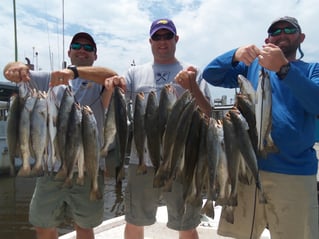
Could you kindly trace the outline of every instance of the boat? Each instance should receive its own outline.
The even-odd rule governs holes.
[[[166,206],[160,206],[157,210],[156,219],[156,223],[150,226],[145,226],[144,239],[159,239],[178,238],[178,232],[170,229],[166,227],[167,217],[167,210]],[[121,216],[106,220],[100,225],[94,228],[95,239],[109,238],[116,239],[120,239],[124,238],[124,234],[125,222],[124,216]],[[226,239],[231,237],[224,237],[217,234],[217,229],[221,211],[221,206],[215,206],[215,219],[210,218],[204,215],[202,216],[200,225],[197,228],[199,238],[204,239]],[[76,239],[76,235],[75,230],[71,232],[66,234],[59,237],[59,239]],[[270,239],[269,231],[265,229],[260,239]],[[205,198],[203,202],[205,202]]]

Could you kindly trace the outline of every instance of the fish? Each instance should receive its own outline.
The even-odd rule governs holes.
[[[163,170],[163,174],[166,178],[164,179],[165,183],[165,191],[172,191],[172,182],[181,175],[180,165],[183,165],[186,139],[188,134],[194,112],[198,109],[194,97],[185,107],[176,126],[176,135],[175,140],[172,151],[172,155],[170,160],[166,161],[166,165],[164,165]]]
[[[258,170],[257,157],[250,140],[247,130],[247,122],[240,112],[239,110],[233,109],[234,110],[229,110],[229,112],[231,119],[232,123],[233,123],[238,146],[241,153],[254,178],[256,185],[260,192],[259,195],[259,202],[264,204],[267,203],[264,193]]]
[[[65,162],[66,160],[65,155],[65,151],[68,149],[65,147],[66,143],[66,134],[68,125],[68,121],[72,106],[75,101],[74,96],[72,92],[70,87],[66,87],[63,94],[60,105],[58,113],[57,122],[57,138],[59,157],[61,161],[61,166],[55,177],[56,180],[65,180],[65,179],[67,175],[67,170]]]
[[[258,98],[256,94],[256,91],[251,83],[247,78],[240,74],[239,74],[237,78],[238,84],[240,89],[240,93],[243,95],[246,95],[252,103],[253,104],[255,105],[257,102]]]
[[[199,148],[201,141],[203,138],[201,134],[202,123],[202,118],[200,113],[201,112],[197,111],[193,114],[190,128],[186,139],[185,146],[184,166],[182,170],[183,197],[186,202],[191,203],[196,200],[192,200],[197,196],[196,189],[198,188],[195,183],[194,175],[195,169],[199,159]]]
[[[141,92],[136,95],[134,111],[133,119],[134,117],[133,126],[133,136],[136,149],[139,160],[139,164],[137,168],[137,174],[146,174],[147,172],[147,168],[145,164],[144,157],[146,138],[146,132],[144,124],[145,118],[146,103],[145,96],[143,92]]]
[[[48,163],[49,163],[51,167],[51,171],[53,171],[55,164],[59,161],[60,161],[57,142],[57,121],[59,106],[57,102],[56,95],[53,87],[50,87],[47,93],[48,94],[47,98],[48,116],[48,128],[49,146],[49,150]]]
[[[240,157],[240,153],[239,146],[237,142],[238,141],[234,124],[231,118],[230,113],[226,113],[226,114],[223,118],[224,145],[228,168],[230,184],[231,186],[231,191],[229,196],[228,201],[226,204],[230,206],[236,206],[238,205],[237,196],[239,175]]]
[[[92,110],[89,106],[85,105],[82,108],[82,130],[83,148],[84,162],[86,171],[91,181],[90,201],[91,200],[93,201],[102,199],[103,195],[102,196],[101,190],[98,185],[98,175],[100,155],[100,149],[98,131],[97,123],[94,115]]]
[[[157,172],[160,162],[161,158],[161,154],[160,150],[161,148],[160,133],[158,125],[159,114],[158,107],[159,107],[158,102],[157,96],[155,91],[151,91],[148,95],[146,104],[144,120],[144,123],[146,138],[147,147],[149,154],[150,159],[154,168],[154,172]]]
[[[257,88],[257,98],[258,100],[255,106],[256,121],[256,125],[258,137],[258,142],[257,147],[258,151],[258,155],[263,158],[266,158],[269,152],[278,152],[278,149],[273,141],[271,136],[272,120],[272,93],[270,80],[268,72],[266,72],[263,67],[259,73],[259,78]]]
[[[163,136],[162,151],[162,160],[160,165],[154,177],[153,182],[153,187],[157,187],[156,188],[164,186],[165,182],[164,182],[168,175],[164,175],[168,173],[165,168],[168,167],[168,161],[171,160],[173,148],[177,132],[176,128],[181,115],[184,109],[190,102],[192,98],[190,91],[186,90],[175,102],[171,111],[172,112],[169,116],[167,120],[166,128]]]
[[[213,198],[215,201],[215,205],[223,205],[221,206],[227,205],[230,192],[229,176],[228,165],[227,157],[225,151],[225,144],[223,141],[222,145],[222,149],[219,154],[219,157],[217,166],[217,170],[213,191]]]
[[[177,99],[176,90],[173,86],[172,84],[166,84],[162,89],[160,95],[160,97],[158,109],[159,113],[158,114],[158,122],[160,134],[161,142],[163,139],[163,137],[165,130],[168,118],[172,110],[172,108],[175,103]]]
[[[217,177],[217,173],[222,147],[223,133],[222,126],[220,122],[215,120],[214,118],[210,117],[205,124],[205,127],[201,129],[206,132],[205,136],[206,138],[205,143],[206,141],[206,161],[207,161],[206,165],[207,170],[206,189],[206,201],[204,205],[201,209],[201,213],[206,215],[214,219],[215,214],[214,209],[214,201],[217,200],[218,193],[216,191]]]
[[[43,166],[47,169],[46,164],[47,160],[45,158],[47,155],[48,138],[47,119],[48,114],[47,101],[47,92],[39,91],[30,117],[30,134],[31,146],[33,154],[35,159],[35,163],[31,171],[31,176],[44,176],[44,171]],[[45,165],[43,164],[45,161]]]
[[[103,128],[104,126],[103,133],[103,145],[100,152],[101,157],[107,157],[108,153],[109,150],[111,146],[115,141],[116,134],[117,132],[116,128],[115,109],[115,97],[113,93],[108,107],[107,112],[105,116],[104,123]]]
[[[27,177],[31,175],[31,169],[30,160],[31,156],[30,137],[31,111],[32,113],[37,97],[37,92],[35,89],[31,90],[30,90],[25,99],[25,101],[20,113],[19,130],[19,139],[20,149],[22,161],[22,166],[19,170],[17,176]]]
[[[236,107],[242,114],[246,120],[248,124],[248,131],[251,142],[256,153],[257,153],[258,135],[256,125],[255,105],[251,101],[247,95],[243,94],[237,94],[236,97],[236,101],[235,105]]]
[[[219,164],[220,156],[223,149],[222,148],[223,138],[224,140],[223,129],[221,123],[216,121],[214,118],[210,117],[208,120],[206,129],[206,140],[207,156],[206,160],[207,160],[208,171],[209,175],[208,182],[208,187],[213,190],[211,190],[212,195],[208,195],[210,196],[208,198],[212,200],[216,199],[216,195],[214,192],[214,186],[216,181],[218,164]]]
[[[128,139],[129,130],[128,129],[128,120],[126,103],[125,96],[123,90],[119,87],[115,87],[113,94],[114,94],[114,108],[115,112],[116,130],[116,137],[115,139],[119,149],[118,151],[119,155],[119,166],[116,167],[116,170],[115,175],[117,183],[119,183],[122,181],[122,177],[124,169],[125,157]]]
[[[6,142],[7,142],[10,165],[10,176],[15,176],[15,157],[20,154],[19,153],[19,124],[21,108],[21,103],[22,103],[19,96],[15,94],[10,97],[9,110],[8,108],[7,126],[6,131],[7,137]]]
[[[79,170],[77,182],[80,186],[84,184],[84,168],[83,170],[84,165],[82,135],[82,109],[79,103],[73,102],[72,106],[68,120],[66,135],[67,140],[66,141],[65,148],[68,150],[65,150],[65,159],[64,163],[66,167],[67,172],[66,173],[66,177],[64,183],[62,187],[72,188],[73,172],[77,163]]]

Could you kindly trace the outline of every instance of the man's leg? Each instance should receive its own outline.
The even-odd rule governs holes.
[[[86,229],[82,228],[75,224],[74,226],[76,231],[76,239],[94,239],[94,232],[92,228]]]
[[[57,228],[47,228],[35,227],[36,233],[37,235],[37,239],[58,239],[58,233],[56,229]]]
[[[144,239],[144,227],[142,226],[138,226],[128,223],[126,223],[124,235],[125,239]]]

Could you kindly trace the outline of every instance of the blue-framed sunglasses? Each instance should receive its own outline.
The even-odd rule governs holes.
[[[281,34],[283,31],[286,34],[291,35],[289,34],[294,34],[298,32],[298,29],[294,27],[286,27],[284,28],[276,28],[269,32],[269,35],[272,36],[277,36]]]
[[[73,42],[70,46],[71,49],[75,50],[79,50],[83,47],[84,50],[88,52],[91,52],[95,51],[95,47],[89,44],[74,43]]]

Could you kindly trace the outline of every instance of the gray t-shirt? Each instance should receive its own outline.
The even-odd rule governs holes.
[[[156,64],[152,62],[147,63],[142,65],[134,66],[129,69],[126,75],[127,89],[126,98],[132,100],[134,106],[136,94],[140,92],[144,92],[146,99],[151,91],[157,92],[157,97],[159,100],[161,89],[167,84],[171,84],[175,87],[177,92],[177,96],[179,96],[186,90],[179,85],[180,84],[175,83],[174,78],[181,70],[185,69],[190,65],[177,61],[176,63],[170,64]],[[206,97],[210,99],[210,92],[207,84],[201,76],[201,72],[198,70],[197,78],[197,82],[201,90]],[[130,163],[134,164],[138,164],[138,158],[135,146],[134,139],[133,139],[130,158]],[[145,161],[147,166],[152,166],[152,164],[146,147]]]

